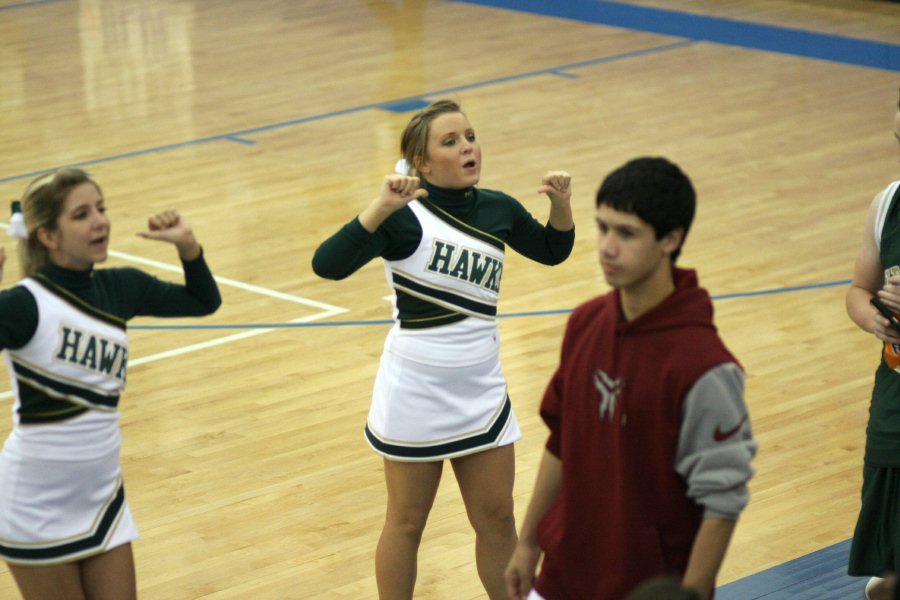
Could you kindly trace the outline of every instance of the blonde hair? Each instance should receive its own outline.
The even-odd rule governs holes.
[[[57,230],[66,198],[75,187],[87,182],[95,186],[102,196],[100,188],[83,170],[76,168],[63,168],[56,171],[39,176],[28,185],[21,200],[22,211],[28,235],[26,239],[19,242],[19,260],[23,276],[31,276],[49,261],[49,251],[39,239],[37,233],[40,228],[52,232]]]
[[[450,100],[439,100],[418,112],[409,122],[402,133],[400,148],[401,154],[409,166],[412,175],[420,176],[416,166],[428,158],[427,152],[428,136],[430,125],[438,116],[450,113],[462,113],[461,107],[457,102]]]

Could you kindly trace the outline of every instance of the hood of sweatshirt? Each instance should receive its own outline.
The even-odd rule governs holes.
[[[631,333],[658,332],[669,329],[679,329],[687,326],[702,327],[714,330],[712,301],[707,291],[699,286],[696,270],[673,267],[673,276],[675,287],[672,293],[656,306],[631,321],[620,318],[617,327],[617,331]],[[620,291],[616,290],[614,297],[617,314],[623,315]]]

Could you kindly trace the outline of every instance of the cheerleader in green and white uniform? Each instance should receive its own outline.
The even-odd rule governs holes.
[[[40,598],[136,598],[132,543],[138,536],[126,499],[119,461],[120,443],[118,400],[125,385],[128,354],[127,321],[134,316],[198,316],[213,313],[221,303],[219,292],[190,226],[175,210],[154,215],[143,237],[173,243],[184,265],[185,285],[166,283],[133,268],[93,269],[107,258],[110,224],[100,187],[79,169],[65,169],[39,177],[27,189],[10,229],[21,239],[19,257],[26,278],[17,285],[0,293],[0,346],[5,352],[14,394],[13,428],[0,453],[0,557],[8,564],[25,600]],[[4,257],[0,248],[0,269]]]
[[[514,442],[521,437],[500,364],[497,306],[507,246],[536,262],[551,266],[566,260],[574,243],[569,174],[553,170],[544,176],[539,190],[551,199],[548,224],[541,224],[515,199],[503,193],[475,187],[480,178],[481,150],[471,125],[456,103],[442,100],[417,113],[406,127],[401,140],[402,164],[398,174],[385,177],[379,197],[318,248],[312,261],[315,272],[324,278],[344,279],[376,257],[382,257],[389,283],[394,291],[394,325],[387,336],[364,435],[373,449],[383,457],[388,495],[387,516],[376,554],[376,576],[380,597],[413,597],[418,544],[440,480],[444,458],[451,461],[476,538],[478,572],[490,598],[505,598],[503,571],[516,542],[513,514]]]

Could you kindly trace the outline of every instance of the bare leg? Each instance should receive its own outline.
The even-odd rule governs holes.
[[[136,580],[133,556],[131,544],[129,543],[117,547],[107,552],[83,560],[80,564],[83,584],[86,600],[136,600]]]
[[[32,566],[8,565],[22,595],[24,600],[136,600],[136,588],[134,564],[130,542],[107,552],[78,561],[58,565]]]
[[[36,566],[8,565],[24,600],[85,600],[82,586],[79,566],[77,562],[56,565]]]
[[[517,543],[512,494],[515,475],[515,461],[514,446],[510,444],[498,448],[454,459],[451,462],[459,484],[469,519],[476,533],[476,563],[479,576],[491,600],[507,599],[504,577],[504,571]]]
[[[412,600],[417,573],[417,554],[422,534],[438,488],[444,462],[415,463],[384,460],[384,467],[388,498],[385,524],[376,551],[376,577],[380,600]]]

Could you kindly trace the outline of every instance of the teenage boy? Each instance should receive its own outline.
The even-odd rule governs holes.
[[[512,599],[581,600],[620,600],[645,580],[660,576],[677,576],[683,587],[709,599],[737,519],[749,499],[747,484],[753,473],[750,463],[757,450],[743,396],[744,372],[716,333],[710,296],[699,286],[696,271],[674,267],[695,212],[695,189],[678,166],[663,158],[635,158],[610,174],[603,182],[596,197],[596,221],[599,231],[599,259],[606,282],[615,289],[578,307],[569,318],[562,347],[560,364],[546,391],[540,410],[550,432],[516,550],[506,570],[507,590]],[[534,576],[541,554],[544,558],[537,581]]]

